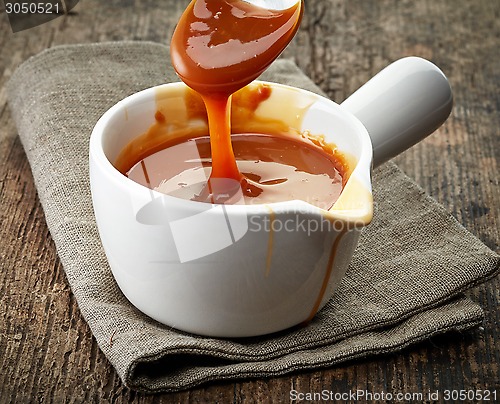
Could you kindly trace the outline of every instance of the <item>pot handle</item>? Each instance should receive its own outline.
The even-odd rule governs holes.
[[[406,57],[393,63],[381,71],[344,101],[341,106],[356,116],[366,128],[370,136],[373,147],[373,162],[374,168],[412,146],[436,130],[447,118],[452,110],[453,98],[450,86],[446,77],[439,68],[427,60],[417,57]]]

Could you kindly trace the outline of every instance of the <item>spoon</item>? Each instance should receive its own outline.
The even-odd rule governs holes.
[[[246,2],[265,9],[274,10],[283,10],[292,7],[301,0],[242,0]]]
[[[193,0],[182,15],[172,37],[171,46],[171,57],[173,66],[180,78],[190,87],[201,95],[207,108],[211,147],[212,169],[207,188],[201,194],[201,199],[206,199],[208,194],[225,194],[226,181],[213,181],[213,179],[230,179],[243,186],[244,192],[252,192],[253,186],[238,170],[231,143],[230,118],[231,95],[258,77],[282,52],[297,32],[303,12],[303,1],[293,0]],[[218,183],[225,185],[219,190]]]
[[[174,68],[181,79],[189,86],[201,94],[212,93],[222,93],[231,94],[257,78],[281,53],[293,38],[299,26],[303,12],[303,1],[295,0],[238,0],[229,2],[200,0],[193,0],[182,16],[174,32],[171,45],[171,57]]]

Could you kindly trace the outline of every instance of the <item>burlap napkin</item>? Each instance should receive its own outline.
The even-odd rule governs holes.
[[[98,118],[117,101],[134,92],[158,84],[177,80],[170,66],[168,48],[156,43],[120,42],[52,48],[28,60],[14,74],[8,85],[8,93],[11,109],[30,164],[48,225],[77,302],[99,345],[128,387],[148,391],[173,391],[188,388],[210,380],[279,375],[295,370],[329,366],[350,359],[398,350],[434,335],[448,331],[469,329],[481,323],[484,314],[479,306],[460,293],[494,276],[498,269],[499,257],[463,228],[440,206],[392,164],[387,164],[374,172],[374,197],[377,204],[374,222],[364,231],[350,268],[334,298],[308,326],[265,337],[235,340],[206,338],[179,332],[153,321],[134,308],[121,293],[111,275],[96,228],[90,195],[88,173],[88,146],[90,133]],[[265,79],[289,84],[319,92],[318,88],[291,62],[282,60],[275,63],[265,74]]]

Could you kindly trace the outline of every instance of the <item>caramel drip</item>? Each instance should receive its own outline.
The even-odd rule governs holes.
[[[210,178],[223,178],[232,179],[240,182],[244,179],[237,166],[231,142],[231,123],[230,112],[231,96],[221,95],[201,95],[204,100],[207,110],[210,133],[212,168]]]
[[[331,275],[334,265],[335,258],[337,253],[338,247],[343,236],[347,233],[348,229],[343,229],[337,236],[334,241],[331,248],[326,272],[319,292],[314,305],[308,317],[304,322],[304,326],[311,321],[314,317],[318,311],[326,291]]]
[[[268,242],[267,256],[266,263],[266,270],[265,275],[266,279],[269,276],[271,267],[273,251],[274,241],[274,228],[273,226],[275,218],[275,213],[271,207],[267,205],[266,206],[269,211],[270,224],[270,228]]]
[[[144,177],[149,188],[152,188],[150,179],[145,165],[144,160],[141,160],[141,167]]]

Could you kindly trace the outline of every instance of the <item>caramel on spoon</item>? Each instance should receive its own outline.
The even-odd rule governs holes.
[[[212,162],[212,170],[209,181],[215,178],[222,178],[235,180],[244,185],[249,183],[240,173],[236,164],[231,143],[230,115],[231,95],[258,77],[281,53],[292,39],[298,29],[303,11],[303,1],[281,0],[193,0],[188,6],[181,17],[172,37],[171,48],[171,57],[174,68],[183,81],[202,96],[208,112]],[[244,186],[243,192],[249,191],[251,187]]]

